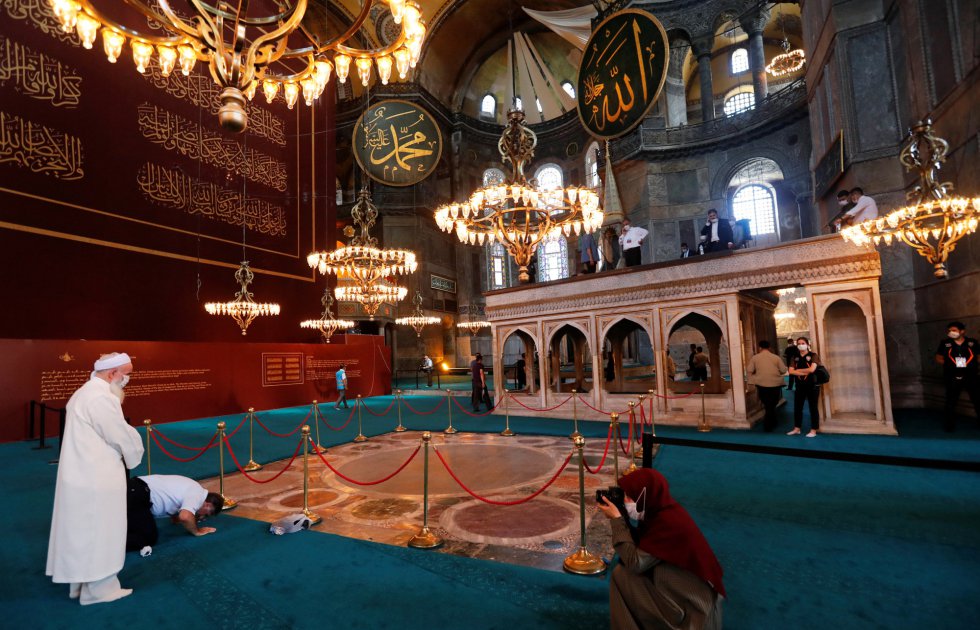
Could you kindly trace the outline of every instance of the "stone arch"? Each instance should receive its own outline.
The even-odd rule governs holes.
[[[656,362],[650,332],[645,325],[636,319],[628,316],[619,319],[606,328],[601,338],[602,358],[602,377],[598,380],[606,391],[612,393],[643,393],[656,388]]]
[[[756,158],[764,158],[772,161],[782,170],[784,181],[792,171],[789,167],[792,163],[792,159],[784,153],[771,147],[757,146],[730,152],[729,158],[721,168],[717,169],[711,183],[711,199],[724,199],[729,183],[738,171],[748,162]]]
[[[539,379],[537,366],[539,359],[539,353],[534,335],[522,327],[518,327],[508,333],[501,345],[501,363],[503,374],[501,378],[501,387],[515,391],[525,391],[531,395],[538,390]],[[522,368],[521,360],[525,361]]]
[[[869,382],[873,372],[872,341],[869,335],[868,316],[864,305],[855,300],[842,297],[825,304],[819,317],[824,333],[822,341],[825,347],[815,349],[834,377],[826,390],[830,395],[828,400],[832,417],[839,418],[849,416],[874,416],[876,412],[875,392]]]
[[[591,372],[592,355],[587,332],[579,325],[572,323],[566,323],[556,329],[551,335],[548,343],[547,372],[549,386],[553,392],[570,392],[573,388],[580,392],[587,392],[591,390],[593,380]]]
[[[729,342],[725,337],[725,325],[716,315],[698,310],[693,310],[672,320],[668,333],[667,348],[677,365],[677,375],[686,374],[691,364],[689,363],[690,349],[685,355],[681,345],[686,344],[704,347],[704,353],[708,355],[708,367],[700,369],[694,366],[690,376],[680,380],[692,381],[696,388],[701,381],[705,382],[705,393],[712,394],[723,393],[731,387],[730,353]],[[675,390],[692,390],[691,386],[683,386],[676,384]],[[703,341],[703,345],[697,341],[697,334]]]

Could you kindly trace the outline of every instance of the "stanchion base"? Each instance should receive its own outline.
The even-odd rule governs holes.
[[[638,469],[634,462],[631,461],[630,465],[626,468],[625,473],[625,474],[629,474],[634,472]]]
[[[394,431],[399,432],[403,432],[407,431],[407,428],[405,426],[399,425],[394,429]]]
[[[581,575],[598,575],[604,573],[607,568],[606,563],[600,558],[591,553],[583,547],[573,554],[567,557],[563,563],[563,569],[570,573]]]
[[[508,437],[516,435],[508,426],[507,428],[500,432],[500,436],[504,436]]]
[[[313,512],[308,509],[304,509],[303,513],[310,521],[311,526],[319,523],[323,520],[319,515]]]
[[[581,433],[577,431],[574,431],[569,437],[574,440],[578,438],[583,437]]]
[[[263,466],[253,460],[249,460],[249,461],[243,468],[244,471],[249,472],[260,470]]]
[[[442,545],[444,541],[430,530],[427,526],[423,526],[417,534],[410,539],[407,543],[409,547],[424,549],[429,549],[438,547]]]
[[[362,434],[359,433],[353,440],[355,442],[361,442],[368,441],[368,438]]]
[[[444,433],[449,434],[454,434],[458,432],[459,431],[455,428],[451,426],[448,426],[444,431]]]
[[[232,499],[223,496],[223,506],[222,511],[227,511],[233,509],[238,506],[238,502]]]

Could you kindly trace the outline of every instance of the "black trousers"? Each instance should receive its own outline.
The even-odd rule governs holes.
[[[776,427],[776,409],[781,396],[782,387],[766,387],[756,385],[759,398],[763,405],[765,410],[763,425],[765,432],[771,432]]]
[[[474,411],[480,411],[480,405],[483,399],[483,385],[479,382],[473,382],[472,385],[471,399],[472,405]]]
[[[803,408],[805,403],[808,403],[811,425],[811,430],[819,430],[819,419],[818,400],[820,391],[819,387],[808,383],[804,384],[798,381],[795,383],[796,389],[794,400],[794,427],[798,428],[802,427]]]
[[[980,378],[976,375],[968,375],[958,379],[949,375],[945,380],[946,386],[944,426],[945,431],[953,431],[955,427],[955,408],[962,392],[965,389],[973,405],[975,413],[980,421]]]
[[[158,531],[156,521],[151,512],[150,490],[145,482],[137,477],[128,479],[127,490],[127,528],[126,551],[137,551],[146,546],[154,546],[158,539]]]
[[[342,389],[338,391],[338,399],[335,404],[335,408],[338,410],[342,402],[345,409],[348,408],[347,400],[346,395],[346,389]]]
[[[623,255],[625,259],[625,267],[641,265],[641,248],[638,247],[623,250]]]

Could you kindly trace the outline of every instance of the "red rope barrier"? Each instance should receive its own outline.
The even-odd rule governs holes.
[[[213,435],[210,441],[206,446],[201,448],[197,454],[188,458],[181,458],[176,456],[171,453],[162,445],[157,437],[158,431],[156,430],[151,431],[151,435],[160,450],[166,455],[172,459],[179,462],[190,462],[196,460],[206,453],[209,448],[214,444],[217,436],[217,432]]]
[[[430,411],[426,412],[422,412],[412,408],[408,401],[404,399],[402,400],[408,409],[417,415],[430,415],[436,412],[439,408],[445,401],[448,396],[440,399],[439,403]]]
[[[296,428],[288,433],[277,433],[268,428],[265,424],[262,423],[257,414],[255,415],[255,419],[262,429],[263,429],[269,434],[275,437],[282,438],[290,437],[299,431],[306,422],[312,412],[311,410],[307,415],[296,427]]]
[[[548,408],[533,408],[523,404],[519,399],[513,398],[511,399],[522,407],[531,411],[541,412],[545,412],[550,411],[557,409],[567,403],[574,397],[570,395],[567,399],[555,406]]]
[[[381,417],[386,415],[391,410],[395,403],[394,399],[384,411],[380,413],[376,413],[371,410],[362,399],[361,403],[360,403],[365,410],[372,415],[376,417]]]
[[[367,482],[360,482],[344,475],[330,464],[323,456],[320,450],[313,444],[314,451],[324,464],[335,474],[345,480],[356,485],[367,486],[380,484],[392,478],[402,471],[414,458],[418,453],[421,448],[421,443],[413,452],[405,462],[392,473],[378,480]]]
[[[499,407],[503,399],[501,398],[494,406],[490,408],[485,412],[471,412],[465,409],[458,401],[454,396],[453,401],[460,410],[467,415],[474,417],[484,417],[490,414]]]
[[[578,396],[579,401],[586,405],[590,409],[604,415],[609,416],[611,412],[605,411],[592,406],[585,400],[580,396]],[[618,412],[618,415],[622,415],[628,413],[628,411]]]
[[[464,491],[477,500],[493,505],[510,506],[521,504],[530,501],[539,495],[546,489],[555,482],[559,475],[564,471],[572,457],[572,453],[570,453],[561,466],[548,482],[538,490],[527,497],[513,501],[497,501],[484,498],[476,494],[467,487],[462,482],[451,469],[443,457],[440,451],[433,446],[433,449],[447,471],[450,475]]]
[[[236,466],[243,475],[252,482],[261,484],[268,483],[276,479],[289,469],[296,458],[303,443],[302,438],[298,443],[295,451],[291,458],[284,468],[268,479],[264,480],[260,480],[253,477],[247,472],[242,467],[237,459],[227,438],[225,438],[225,445],[227,448],[230,455]]]
[[[607,432],[607,438],[602,458],[595,470],[589,467],[587,461],[583,460],[583,463],[587,471],[591,474],[598,474],[602,468],[606,460],[609,451],[609,447],[611,443],[612,429],[611,424]]]
[[[208,449],[213,443],[213,439],[207,445],[200,447],[192,447],[181,444],[168,437],[160,431],[157,427],[152,427],[151,433],[158,433],[164,440],[177,447],[185,450],[196,451],[202,451]]]
[[[629,456],[630,454],[628,447],[623,444],[622,438],[621,434],[619,435],[618,436],[618,440],[620,448],[624,455]]]
[[[235,429],[224,436],[229,439],[233,437],[244,425],[247,418],[247,414],[246,414]]]
[[[324,424],[328,429],[335,431],[340,431],[347,427],[351,421],[355,412],[357,407],[355,403],[350,412],[344,424],[339,427],[334,427],[329,424],[320,412],[317,414],[318,420]]]

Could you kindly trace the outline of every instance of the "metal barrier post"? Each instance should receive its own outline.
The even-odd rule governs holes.
[[[578,429],[577,410],[577,390],[573,388],[571,391],[572,392],[573,410],[573,432],[570,436],[573,440],[577,438],[582,436]]]
[[[223,510],[226,511],[234,508],[238,505],[236,501],[225,496],[224,491],[224,459],[223,454],[225,431],[226,423],[222,421],[217,423],[219,450],[219,493],[223,499]]]
[[[401,412],[401,402],[402,390],[398,389],[400,390],[396,390],[396,398],[398,421],[398,425],[393,429],[397,432],[403,432],[407,430],[405,426],[404,427],[402,423]]]
[[[151,451],[150,446],[152,427],[152,423],[151,419],[144,419],[146,445],[145,450],[147,470],[147,475],[152,474],[151,469]]]
[[[444,433],[449,434],[454,434],[458,432],[453,426],[452,421],[452,390],[447,389],[447,404],[449,416],[449,423],[448,427],[444,431]]]
[[[423,549],[429,549],[437,547],[443,544],[443,540],[429,529],[427,524],[428,514],[428,481],[429,459],[429,447],[431,439],[431,433],[427,431],[422,434],[424,453],[423,486],[423,525],[419,532],[408,541],[408,546]]]
[[[584,477],[584,449],[585,439],[580,435],[573,439],[575,449],[578,455],[579,467],[580,527],[581,539],[579,550],[566,558],[563,563],[563,568],[568,572],[581,575],[596,575],[605,572],[606,568],[605,562],[588,551],[586,547],[587,542],[586,535]]]
[[[310,520],[310,524],[314,525],[318,523],[322,520],[320,516],[309,509],[309,503],[308,499],[309,489],[309,477],[308,454],[310,439],[310,431],[308,425],[303,425],[301,430],[303,443],[303,514]]]
[[[253,448],[254,440],[253,435],[254,413],[254,408],[248,408],[249,422],[249,461],[243,468],[244,471],[250,472],[258,470],[262,468],[262,465],[254,461],[253,452]]]

